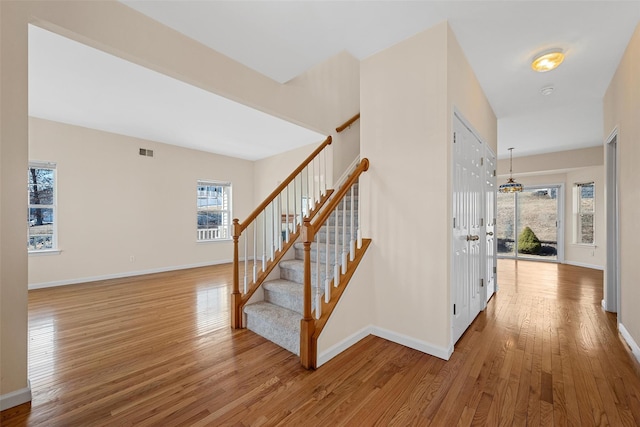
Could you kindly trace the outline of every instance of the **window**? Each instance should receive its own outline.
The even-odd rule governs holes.
[[[231,238],[231,220],[232,216],[231,207],[231,183],[227,183],[208,181],[197,181],[197,241],[204,241],[227,240]]]
[[[28,238],[27,245],[30,252],[53,250],[57,249],[56,222],[57,218],[56,209],[56,165],[53,163],[30,163],[28,171],[28,215],[27,219],[28,229]]]
[[[574,241],[578,244],[594,244],[594,225],[595,203],[595,187],[593,182],[588,183],[580,183],[574,185],[574,214],[575,222]]]

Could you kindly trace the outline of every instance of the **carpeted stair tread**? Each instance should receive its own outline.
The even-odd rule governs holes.
[[[245,305],[244,311],[247,316],[247,328],[291,352],[299,356],[300,342],[300,326],[301,314],[297,312],[266,302],[259,302]]]

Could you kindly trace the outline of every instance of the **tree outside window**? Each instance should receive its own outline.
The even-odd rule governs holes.
[[[27,222],[28,226],[28,236],[27,245],[29,251],[40,251],[56,249],[56,206],[55,165],[50,163],[40,164],[30,163],[28,171],[28,197],[29,201]]]

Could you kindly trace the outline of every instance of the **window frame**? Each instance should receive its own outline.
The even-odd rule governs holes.
[[[30,161],[26,172],[30,174],[32,169],[44,169],[51,170],[53,175],[52,192],[52,204],[32,204],[30,195],[31,191],[30,186],[30,176],[27,177],[27,247],[29,255],[36,254],[56,254],[61,252],[58,246],[58,222],[59,222],[57,205],[58,195],[58,191],[57,187],[58,181],[58,175],[57,164],[54,162]],[[30,234],[31,221],[30,214],[32,209],[51,209],[52,213],[52,242],[50,248],[36,249],[30,249],[31,232]]]
[[[233,208],[232,196],[233,192],[232,183],[228,181],[221,181],[206,179],[198,179],[196,183],[196,242],[199,243],[226,241],[232,240]],[[223,200],[226,196],[226,208],[216,210],[222,213],[223,223],[226,214],[226,223],[219,227],[224,229],[220,237],[214,237],[212,232],[201,232],[201,230],[216,230],[213,228],[200,228],[199,218],[204,209],[201,209],[200,200],[207,197],[202,197],[200,187],[206,187],[208,186],[223,187]]]
[[[589,181],[585,182],[578,182],[573,185],[574,218],[573,231],[573,242],[575,245],[596,246],[596,187],[594,181]],[[590,214],[592,218],[592,242],[583,242],[582,237],[583,223],[582,219],[585,214]],[[584,211],[582,201],[582,189],[587,186],[591,186],[593,196],[592,209],[589,211]]]

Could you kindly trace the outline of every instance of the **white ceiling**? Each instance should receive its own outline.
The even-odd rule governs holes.
[[[326,136],[293,124],[140,66],[34,26],[29,26],[29,114],[35,117],[216,153],[251,160],[257,160],[301,146],[321,142]]]
[[[640,1],[313,1],[138,1],[124,0],[125,4],[280,82],[284,82],[345,49],[359,59],[363,59],[445,19],[449,21],[498,118],[499,157],[505,157],[508,147],[515,147],[514,156],[556,151],[602,144],[602,98],[635,27],[640,20]],[[184,84],[177,84],[170,90],[163,85],[154,107],[163,102],[173,105],[162,122],[170,122],[174,140],[189,140],[195,147],[212,146],[212,128],[193,135],[194,123],[182,124],[183,119],[172,121],[171,117],[186,104],[172,99],[199,90]],[[549,73],[537,74],[528,65],[535,54],[551,47],[560,47],[566,51],[566,60],[559,68]],[[247,148],[233,140],[235,127],[222,132],[225,147]],[[135,106],[139,99],[128,106],[143,117],[150,116],[147,105]],[[165,132],[139,129],[151,133],[143,137],[167,142]],[[556,88],[552,95],[544,97],[538,91],[550,83]],[[98,67],[88,63],[88,73],[98,73]],[[213,112],[200,118],[206,122],[217,116]],[[115,126],[115,132],[119,132],[115,119],[103,126]],[[72,81],[64,92],[75,92]],[[242,141],[257,150],[248,138]],[[134,84],[126,92],[134,90]]]

